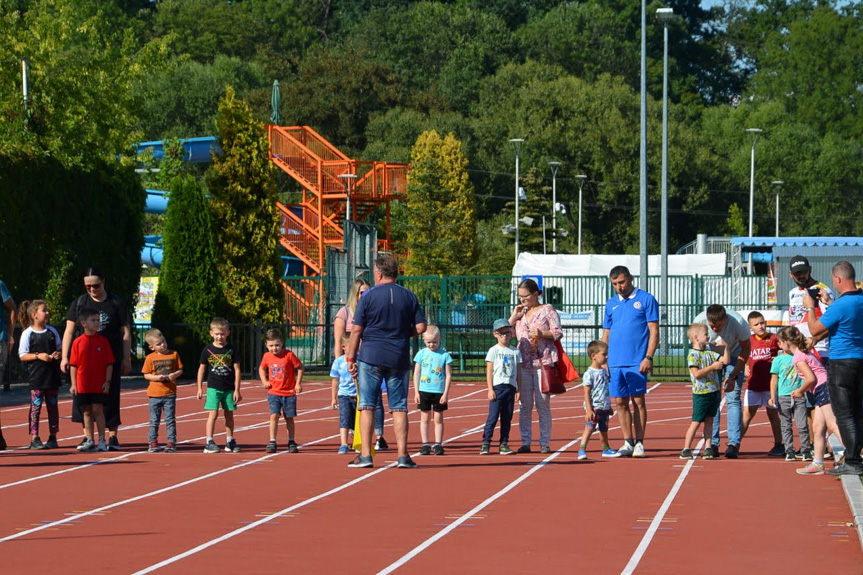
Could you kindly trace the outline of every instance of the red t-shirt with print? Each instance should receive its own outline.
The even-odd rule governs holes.
[[[750,336],[751,352],[748,361],[749,370],[748,389],[752,391],[762,392],[770,391],[770,383],[771,377],[770,370],[773,358],[777,355],[779,350],[778,341],[776,335],[771,333],[765,333],[763,339],[753,334]]]

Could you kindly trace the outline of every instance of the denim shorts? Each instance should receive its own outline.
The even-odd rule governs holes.
[[[353,396],[348,396],[338,395],[339,417],[339,429],[353,429],[355,426],[355,419],[357,404],[357,398]]]
[[[297,413],[296,407],[297,403],[297,395],[285,396],[276,395],[269,393],[267,397],[270,413],[272,415],[278,415],[283,414],[285,418],[292,418],[296,417]]]
[[[387,383],[388,403],[390,412],[407,412],[407,396],[410,370],[381,366],[372,365],[361,361],[357,361],[358,369],[358,389],[359,395],[358,410],[374,410],[381,395],[381,383],[385,378]]]
[[[647,374],[639,372],[639,366],[609,367],[609,394],[613,397],[628,397],[642,395],[646,395],[647,381]]]

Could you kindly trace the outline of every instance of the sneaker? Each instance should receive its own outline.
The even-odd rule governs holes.
[[[609,458],[615,458],[620,457],[620,453],[617,451],[610,448],[607,448],[602,451],[602,457]]]
[[[50,435],[48,440],[45,444],[46,449],[55,449],[59,448],[56,438],[54,435]]]
[[[833,452],[828,450],[829,451],[825,451],[823,459],[826,460],[835,458]]]
[[[38,435],[31,440],[29,448],[32,450],[39,450],[46,449],[46,445],[42,442]]]
[[[265,448],[265,452],[268,453],[276,453],[277,451],[277,443],[274,441],[269,441]],[[345,447],[346,449],[346,446],[342,446]]]
[[[203,451],[205,453],[218,453],[220,452],[220,448],[211,440],[209,441],[208,441]]]
[[[540,453],[545,454],[551,453],[552,451],[548,445],[542,445],[540,448]]]
[[[419,454],[422,455],[430,455],[431,453],[431,448],[428,444],[424,444],[420,447]]]
[[[804,452],[802,448],[800,448],[795,452],[795,456],[797,460],[802,460],[804,455]]]
[[[231,452],[236,453],[240,452],[240,448],[237,445],[236,441],[234,439],[230,439],[232,440],[228,441],[224,449],[227,452]]]
[[[154,453],[158,451],[159,450],[158,445],[156,441],[153,441],[149,443],[148,453]]]
[[[398,456],[398,461],[397,468],[416,468],[417,464],[408,456]]]
[[[633,446],[628,443],[624,443],[624,444],[621,448],[617,450],[621,457],[632,457],[634,449]]]
[[[702,459],[707,460],[711,460],[715,459],[715,456],[711,447],[708,447],[703,450],[701,455]]]
[[[375,450],[378,451],[384,451],[389,449],[389,446],[383,436],[382,436],[377,439],[377,440],[375,444]]]
[[[577,459],[580,460],[586,460],[587,458],[587,454],[585,449],[579,449],[578,452]]]
[[[109,449],[108,445],[105,444],[107,443],[103,440],[101,438],[96,449],[100,452],[107,452]]]
[[[91,452],[96,450],[96,445],[92,440],[86,439],[76,447],[79,452]]]
[[[176,453],[176,447],[174,443],[172,442],[167,442],[165,449],[164,448],[164,453]]]
[[[841,464],[837,464],[834,468],[827,470],[827,474],[834,476],[849,475],[853,475],[858,476],[863,475],[863,466],[859,465],[855,466],[848,464],[843,463]]]
[[[520,454],[526,454],[531,453],[531,447],[528,445],[523,445],[518,448],[517,453]]]
[[[679,456],[679,459],[688,460],[694,459],[693,458],[691,450],[691,449],[687,448],[686,449],[682,449]]]
[[[790,449],[786,451],[785,456],[785,460],[788,461],[796,461],[797,459],[795,451],[792,449]]]
[[[806,462],[810,462],[814,460],[813,449],[803,451],[801,457],[802,461]]]
[[[841,465],[845,463],[845,456],[844,451],[840,452],[835,462],[834,467]],[[836,455],[835,453],[834,456]]]
[[[645,451],[642,442],[637,442],[633,448],[632,457],[637,458],[642,458],[646,457]]]
[[[816,465],[813,463],[811,463],[805,467],[796,469],[796,473],[803,475],[825,475],[824,465]]]
[[[514,453],[515,452],[511,449],[510,449],[507,443],[501,443],[499,447],[499,454],[502,455],[509,455]]]
[[[290,439],[287,449],[288,453],[297,453],[299,452],[298,445],[295,441],[291,440]]]
[[[767,452],[767,455],[773,457],[780,457],[785,456],[786,452],[782,444],[775,444],[772,449]]]
[[[348,452],[348,446],[346,445],[342,445],[339,447],[338,454],[347,454]],[[268,448],[269,450],[269,446],[268,444]]]
[[[117,436],[110,436],[107,443],[107,449],[111,451],[120,451],[120,445]]]
[[[364,456],[360,454],[355,457],[349,464],[348,462],[348,467],[359,468],[369,468],[373,467],[373,460],[371,455]]]
[[[739,455],[739,446],[735,445],[728,445],[725,453],[725,457],[729,459],[737,459]]]
[[[490,445],[485,443],[481,445],[480,451],[480,455],[488,455],[490,446]],[[511,453],[511,450],[508,452]]]
[[[720,456],[719,450],[719,446],[717,445],[712,445],[712,444],[706,449],[710,449],[713,453],[714,459],[718,459]]]
[[[433,454],[437,456],[444,455],[444,449],[442,445],[443,444],[435,444],[433,447]]]
[[[86,437],[82,439],[82,440],[76,447],[79,451],[83,451],[82,447],[86,445],[88,441],[88,440]]]
[[[7,448],[7,443],[5,439],[2,434],[1,432],[0,434],[0,450],[6,450]]]

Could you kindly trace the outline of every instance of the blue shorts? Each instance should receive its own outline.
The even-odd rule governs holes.
[[[358,389],[359,395],[358,410],[374,410],[381,396],[381,383],[385,378],[387,383],[388,403],[390,412],[407,412],[407,396],[410,373],[410,369],[403,369],[381,366],[376,366],[357,360],[358,370]]]
[[[355,426],[355,419],[357,404],[357,398],[353,396],[346,396],[338,395],[339,417],[339,429],[353,429]]]
[[[294,418],[297,414],[296,406],[297,402],[297,395],[283,396],[272,394],[268,394],[267,397],[270,413],[277,416],[283,414],[285,418]]]
[[[593,428],[598,428],[599,431],[608,431],[608,421],[613,412],[611,410],[595,409],[594,414],[590,421],[587,422],[587,426]]]
[[[825,405],[830,404],[830,400],[828,388],[827,384],[823,384],[820,386],[815,388],[813,393],[814,397],[814,404],[817,408]]]
[[[639,372],[639,366],[609,367],[609,392],[610,396],[618,398],[642,395],[646,395],[647,383],[647,374]]]

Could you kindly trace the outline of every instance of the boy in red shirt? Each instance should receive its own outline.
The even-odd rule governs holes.
[[[748,388],[745,394],[741,433],[741,439],[745,434],[754,416],[760,406],[765,407],[774,438],[774,446],[766,455],[780,457],[786,455],[782,440],[778,409],[770,404],[770,385],[771,377],[770,370],[773,358],[778,354],[779,348],[776,335],[768,332],[765,318],[759,311],[753,311],[747,316],[749,327],[752,332],[750,339],[751,350],[746,369],[748,377]]]
[[[284,416],[289,438],[288,453],[298,453],[298,446],[295,440],[296,395],[302,392],[303,365],[293,352],[284,348],[281,332],[277,329],[269,329],[265,335],[267,351],[262,359],[259,369],[259,375],[263,386],[268,392],[267,396],[270,412],[269,428],[270,440],[266,447],[266,453],[275,453],[277,449],[276,437],[280,415]]]
[[[78,451],[107,451],[103,405],[106,401],[115,359],[108,340],[98,332],[100,325],[100,313],[92,309],[82,309],[78,319],[84,330],[84,334],[75,339],[72,345],[69,362],[72,395],[77,395],[82,409],[86,441],[77,447]],[[94,422],[98,431],[99,437],[98,448],[94,442]]]

